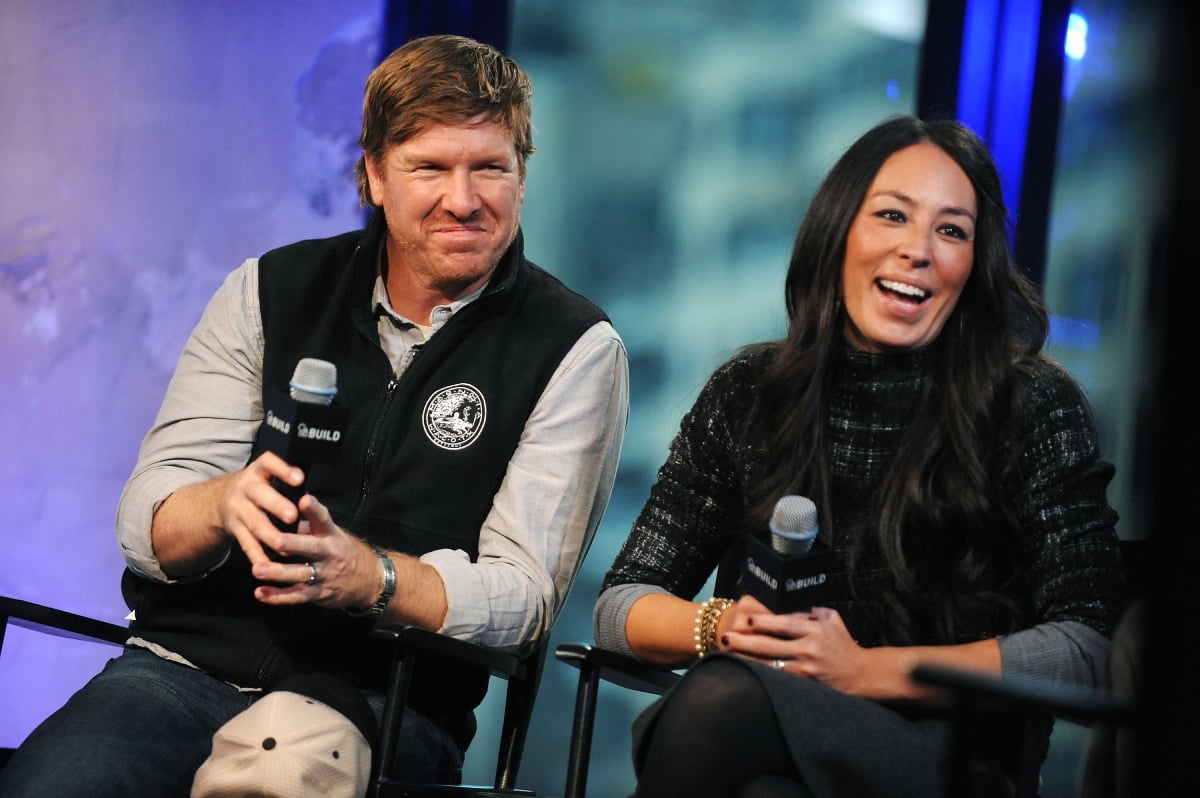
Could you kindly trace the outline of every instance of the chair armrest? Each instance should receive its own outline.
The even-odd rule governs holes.
[[[1045,680],[1033,676],[1013,675],[1002,679],[991,675],[938,666],[917,666],[911,676],[916,682],[947,689],[957,698],[991,710],[1028,713],[1032,712],[1047,713],[1071,722],[1087,726],[1096,721],[1128,722],[1134,718],[1137,708],[1135,702],[1117,697],[1111,691]]]
[[[591,645],[575,643],[563,643],[556,648],[555,655],[560,661],[577,668],[594,670],[604,680],[629,689],[660,695],[670,688],[680,677],[679,673],[645,664],[634,658]]]
[[[453,638],[442,634],[417,627],[399,624],[376,625],[372,631],[373,636],[421,651],[450,658],[511,678],[523,678],[525,665],[517,656],[495,649]]]
[[[63,637],[83,639],[92,639],[122,646],[131,634],[126,627],[15,598],[0,596],[0,618],[15,625]],[[3,624],[0,624],[0,641],[3,635]]]

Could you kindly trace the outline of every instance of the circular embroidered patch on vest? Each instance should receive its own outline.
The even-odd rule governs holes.
[[[486,420],[486,404],[482,393],[471,384],[461,383],[440,389],[430,396],[424,408],[422,418],[426,435],[432,443],[444,449],[457,450],[471,445],[480,435]]]

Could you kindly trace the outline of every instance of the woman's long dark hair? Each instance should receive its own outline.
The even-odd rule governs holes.
[[[845,311],[840,297],[848,231],[878,170],[893,153],[929,141],[951,156],[975,188],[977,208],[973,267],[958,302],[928,353],[929,381],[922,407],[893,463],[889,464],[876,496],[875,526],[853,531],[852,563],[873,547],[891,576],[883,594],[884,624],[896,644],[929,636],[950,641],[971,607],[995,599],[992,569],[1008,544],[988,473],[994,431],[1019,394],[1011,390],[1019,360],[1039,353],[1047,333],[1047,315],[1035,288],[1015,268],[1008,245],[1006,216],[998,172],[984,144],[965,126],[949,120],[926,122],[913,117],[896,117],[876,126],[849,148],[821,185],[798,232],[791,257],[785,291],[789,327],[778,356],[763,380],[752,427],[767,445],[764,474],[749,508],[748,523],[763,529],[778,497],[795,492],[813,497],[822,511],[822,528],[829,528],[830,478],[826,441],[831,369],[844,339]],[[914,612],[929,618],[930,607],[915,607],[918,587],[928,589],[931,576],[939,581],[945,604],[930,622],[917,622]],[[922,566],[948,555],[952,561],[932,574],[923,572]]]

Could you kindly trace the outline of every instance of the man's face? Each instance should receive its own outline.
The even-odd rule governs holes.
[[[397,292],[442,303],[452,301],[475,291],[488,280],[516,234],[524,192],[524,181],[512,136],[503,125],[478,117],[462,124],[434,124],[402,143],[391,146],[379,161],[365,160],[372,200],[384,209],[388,224],[389,294],[396,285]],[[401,296],[390,297],[395,305]]]

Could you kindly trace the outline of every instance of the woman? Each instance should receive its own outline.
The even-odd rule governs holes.
[[[598,643],[671,668],[702,660],[634,725],[639,796],[903,796],[940,794],[949,731],[934,695],[907,677],[916,662],[1098,684],[1124,591],[1112,510],[1104,497],[1113,468],[1100,459],[1091,413],[1080,389],[1063,370],[1039,354],[1047,332],[1047,315],[1033,288],[1011,264],[998,173],[981,140],[959,123],[889,119],[866,134],[839,160],[819,190],[796,237],[786,282],[787,339],[749,347],[716,371],[688,413],[631,534],[605,580],[595,617]],[[766,527],[776,500],[789,493],[808,496],[818,504],[821,538],[835,550],[824,608],[777,616],[749,596],[690,601],[730,549]],[[1010,772],[1015,737],[999,728],[987,762]]]

